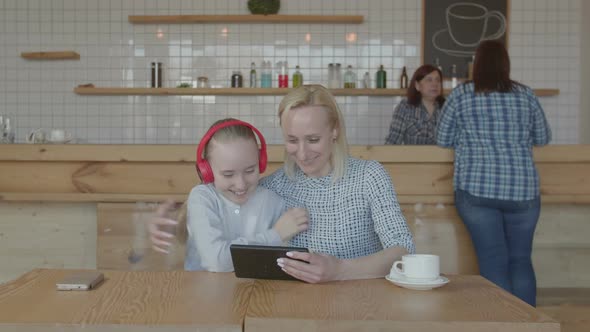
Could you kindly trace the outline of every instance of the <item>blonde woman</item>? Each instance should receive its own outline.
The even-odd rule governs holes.
[[[275,192],[285,200],[288,207],[302,206],[307,209],[309,217],[309,228],[289,241],[291,245],[310,248],[311,253],[292,252],[289,256],[307,263],[291,259],[279,259],[278,263],[285,272],[296,278],[312,283],[339,280],[373,278],[383,277],[389,272],[392,263],[406,253],[414,252],[413,239],[399,205],[390,176],[379,162],[353,158],[349,155],[343,116],[332,94],[321,85],[307,85],[294,90],[283,99],[279,106],[279,116],[285,144],[285,166],[261,181],[261,185]]]

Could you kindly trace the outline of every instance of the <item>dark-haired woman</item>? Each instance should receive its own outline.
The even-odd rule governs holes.
[[[439,69],[431,65],[423,65],[416,70],[411,79],[407,92],[407,98],[401,101],[395,109],[391,123],[388,136],[386,137],[385,144],[416,144],[421,145],[436,144],[436,140],[435,133],[441,108],[445,100],[442,94],[442,74]]]
[[[455,148],[454,171],[455,205],[471,236],[477,255],[481,275],[533,306],[536,304],[536,279],[531,260],[533,238],[540,211],[539,177],[533,160],[532,146],[549,144],[551,132],[538,99],[530,88],[510,79],[510,60],[504,45],[497,41],[484,41],[478,46],[475,57],[473,82],[462,84],[453,90],[443,107],[437,133],[437,145]]]

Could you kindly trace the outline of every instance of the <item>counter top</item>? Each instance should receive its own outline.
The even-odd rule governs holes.
[[[109,162],[189,162],[196,162],[196,145],[139,145],[135,144],[119,145],[44,144],[9,144],[0,146],[0,161],[86,161]],[[369,146],[357,145],[351,145],[350,150],[351,155],[359,158],[376,160],[383,163],[430,163],[453,162],[453,150],[441,148],[436,146],[380,145]],[[551,145],[534,149],[535,161],[540,162],[550,162],[554,161],[565,162],[590,162],[590,145]],[[268,145],[268,162],[283,162],[283,145]]]
[[[183,202],[191,188],[199,183],[194,166],[196,158],[194,145],[37,145],[14,144],[0,146],[0,201],[62,201],[115,202],[160,201],[169,197]],[[351,156],[380,161],[391,176],[401,203],[453,203],[453,150],[430,146],[350,146]],[[590,203],[590,145],[553,145],[534,149],[535,161],[540,174],[542,199],[546,202],[573,203]],[[283,165],[284,149],[282,145],[272,145],[268,147],[269,163],[265,174],[269,174]]]

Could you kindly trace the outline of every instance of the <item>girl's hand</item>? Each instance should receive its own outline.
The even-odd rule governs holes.
[[[282,241],[287,241],[297,234],[305,230],[307,230],[309,221],[308,218],[307,210],[300,208],[292,208],[285,212],[276,223],[273,228],[280,236]]]
[[[300,280],[310,283],[318,283],[337,280],[341,280],[340,271],[342,261],[331,255],[317,253],[293,252],[287,252],[287,256],[291,258],[279,258],[276,263],[288,274]]]
[[[156,212],[156,215],[148,220],[147,225],[148,230],[152,244],[152,248],[156,251],[164,253],[169,253],[169,248],[172,243],[168,242],[176,237],[174,235],[161,229],[177,227],[175,226],[179,223],[175,220],[166,218],[168,212],[175,209],[175,204],[172,200],[168,200],[164,203],[159,205]]]

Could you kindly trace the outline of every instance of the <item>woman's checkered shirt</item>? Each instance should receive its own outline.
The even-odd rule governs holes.
[[[413,239],[399,205],[390,176],[379,162],[348,158],[345,176],[334,184],[331,175],[319,178],[309,178],[302,171],[297,170],[294,180],[289,179],[282,168],[260,181],[262,185],[274,191],[286,201],[287,207],[303,207],[307,209],[310,217],[309,228],[292,239],[290,245],[308,248],[313,251],[332,255],[342,259],[349,259],[373,254],[389,247],[398,246],[405,248],[410,252],[415,252]]]

